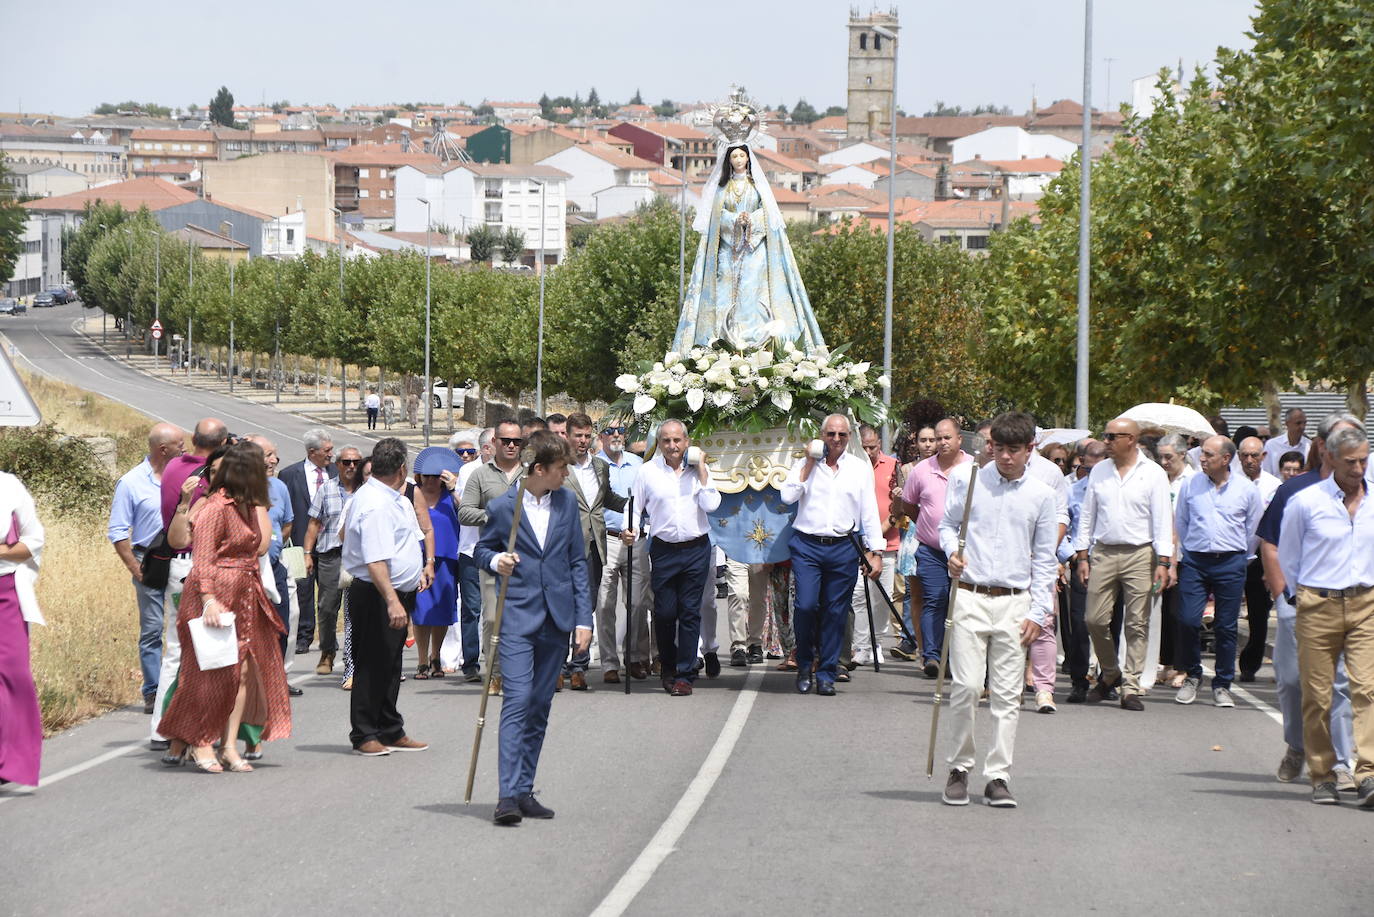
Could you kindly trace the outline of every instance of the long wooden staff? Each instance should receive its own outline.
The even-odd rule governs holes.
[[[951,581],[943,637],[936,689],[934,697],[927,761],[927,779],[933,776],[935,750],[939,716],[942,703],[942,695],[946,672],[958,590],[958,581]],[[970,475],[958,540],[958,548],[955,555],[962,558],[964,553],[976,478],[979,469],[975,462]]]
[[[627,546],[628,558],[626,573],[626,603],[627,615],[624,645],[624,679],[625,683],[624,692],[627,696],[631,693],[630,656],[634,630],[633,593],[634,553],[634,544]],[[634,497],[629,496],[623,526],[637,530],[634,526]]]
[[[496,667],[495,661],[499,646],[502,617],[510,578],[510,573],[502,576],[493,618],[491,637],[486,650],[487,667],[480,699],[474,740],[467,777],[464,803],[470,805],[482,738],[491,681]],[[514,553],[520,521],[523,515],[523,498],[528,486],[528,478],[522,477],[513,512],[510,533],[507,540],[507,554]]]

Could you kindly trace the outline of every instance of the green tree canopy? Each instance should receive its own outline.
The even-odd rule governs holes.
[[[229,127],[234,126],[234,97],[226,86],[221,86],[211,101],[209,107],[210,120],[214,123]]]

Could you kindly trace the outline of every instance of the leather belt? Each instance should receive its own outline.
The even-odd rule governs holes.
[[[700,545],[709,543],[709,537],[704,534],[694,539],[681,542],[671,542],[656,537],[652,538],[653,545],[668,550],[682,550],[700,546]]]
[[[827,546],[842,543],[849,543],[849,535],[831,536],[819,535],[798,531],[797,534],[808,540],[818,544]]]
[[[1366,594],[1374,590],[1374,586],[1355,586],[1342,589],[1331,589],[1299,585],[1299,588],[1311,590],[1323,598],[1352,598]]]
[[[339,555],[341,555],[341,546],[335,548],[323,551],[315,551],[314,553],[316,557],[329,557]]]
[[[606,533],[610,536],[614,537],[618,537],[622,534],[622,530],[617,530],[608,528]]]
[[[960,580],[957,588],[992,597],[1001,597],[1018,595],[1026,591],[1025,589],[997,586],[986,586],[965,582]]]

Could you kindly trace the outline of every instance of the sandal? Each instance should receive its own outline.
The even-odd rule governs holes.
[[[430,678],[442,679],[447,676],[441,665],[439,658],[436,657],[430,661]]]
[[[225,770],[237,773],[245,773],[254,771],[254,767],[241,758],[237,758],[231,761],[227,756],[221,755],[220,760]]]
[[[190,745],[184,745],[180,753],[172,753],[169,746],[168,752],[162,755],[160,759],[160,763],[169,767],[178,767],[184,764],[189,755]]]
[[[224,769],[219,762],[213,755],[208,758],[200,758],[188,752],[191,763],[203,773],[218,774],[223,773]]]
[[[257,761],[263,758],[262,746],[261,744],[254,746],[246,746],[245,751],[242,757],[246,761]]]
[[[413,677],[417,680],[426,680],[430,678],[429,671],[429,663],[420,663],[414,676]]]

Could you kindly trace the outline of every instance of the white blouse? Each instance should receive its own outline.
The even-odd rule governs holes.
[[[14,574],[15,587],[24,620],[31,624],[46,624],[38,605],[35,592],[35,585],[45,538],[44,528],[38,518],[32,497],[18,478],[11,474],[0,472],[0,528],[8,535],[12,519],[18,519],[18,540],[29,548],[32,557],[22,562],[0,560],[0,576]]]

